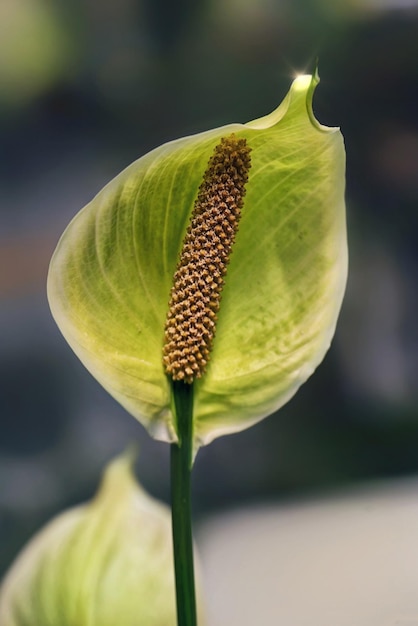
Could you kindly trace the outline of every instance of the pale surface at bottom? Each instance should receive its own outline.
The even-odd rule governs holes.
[[[198,537],[210,626],[418,626],[418,480],[413,480],[363,488],[348,495],[296,504],[245,509],[214,518],[200,527]]]

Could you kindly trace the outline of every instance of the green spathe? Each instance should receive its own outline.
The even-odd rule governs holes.
[[[234,124],[165,144],[136,161],[113,180],[74,218],[61,238],[51,263],[48,284],[49,300],[54,317],[71,347],[100,383],[157,438],[175,442],[177,437],[172,407],[171,388],[162,365],[164,327],[174,272],[202,176],[215,146],[228,134],[247,138],[252,162],[241,221],[229,264],[219,312],[215,340],[206,374],[194,383],[194,449],[220,435],[239,431],[268,415],[287,402],[323,359],[334,333],[346,283],[347,257],[344,194],[345,152],[340,129],[321,126],[312,115],[312,96],[319,79],[305,74],[296,78],[282,104],[271,114],[247,124]]]
[[[98,494],[91,503],[70,510],[57,517],[38,534],[22,552],[7,575],[0,589],[0,622],[2,626],[137,626],[165,626],[176,623],[176,616],[170,514],[167,507],[148,496],[136,482],[132,474],[129,457],[121,457],[108,466]]]

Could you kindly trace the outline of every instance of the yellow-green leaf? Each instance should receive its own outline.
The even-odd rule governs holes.
[[[234,124],[165,144],[133,163],[106,186],[71,222],[59,243],[51,263],[48,284],[49,299],[53,315],[71,347],[101,384],[157,438],[173,441],[177,438],[170,383],[162,364],[165,324],[173,278],[198,190],[211,155],[222,138],[234,133],[237,138],[245,138],[251,150],[251,165],[241,220],[226,274],[211,357],[206,373],[194,383],[194,432],[195,448],[222,434],[239,431],[279,408],[292,396],[322,360],[333,335],[345,287],[347,263],[344,193],[345,153],[340,129],[321,126],[312,113],[312,97],[318,78],[305,75],[295,79],[285,100],[273,113],[247,124]]]

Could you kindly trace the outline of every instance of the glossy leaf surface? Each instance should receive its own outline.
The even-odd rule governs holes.
[[[211,359],[206,373],[195,382],[194,430],[195,448],[223,434],[239,431],[279,408],[292,396],[322,360],[333,335],[345,287],[347,268],[347,253],[344,196],[345,152],[339,129],[323,127],[313,118],[312,99],[317,77],[298,76],[282,104],[270,115],[246,124],[234,124],[168,143],[142,157],[117,176],[75,217],[63,235],[51,263],[48,287],[51,310],[64,336],[89,370],[115,398],[158,438],[176,441],[170,384],[162,365],[164,328],[173,277],[202,176],[215,146],[228,134],[245,137],[251,149],[251,166],[242,216],[226,276]]]

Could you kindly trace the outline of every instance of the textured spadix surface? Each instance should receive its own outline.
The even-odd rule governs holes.
[[[163,626],[176,623],[175,598],[170,515],[168,508],[148,496],[136,482],[131,472],[129,458],[120,457],[108,467],[98,494],[91,503],[70,510],[57,517],[36,536],[22,552],[10,570],[0,588],[0,622],[2,626]]]
[[[234,124],[165,144],[136,161],[113,180],[74,218],[61,238],[51,263],[48,284],[49,300],[54,317],[73,350],[102,385],[159,439],[176,440],[176,426],[169,382],[162,365],[165,322],[173,277],[202,177],[216,145],[227,135],[245,138],[251,150],[251,164],[240,225],[232,251],[221,300],[213,349],[206,373],[194,383],[194,428],[195,448],[220,435],[241,430],[282,406],[308,377],[323,358],[333,335],[346,283],[347,259],[344,196],[345,154],[340,130],[319,125],[312,113],[312,98],[318,79],[305,74],[296,78],[282,104],[271,114],[247,124]]]

